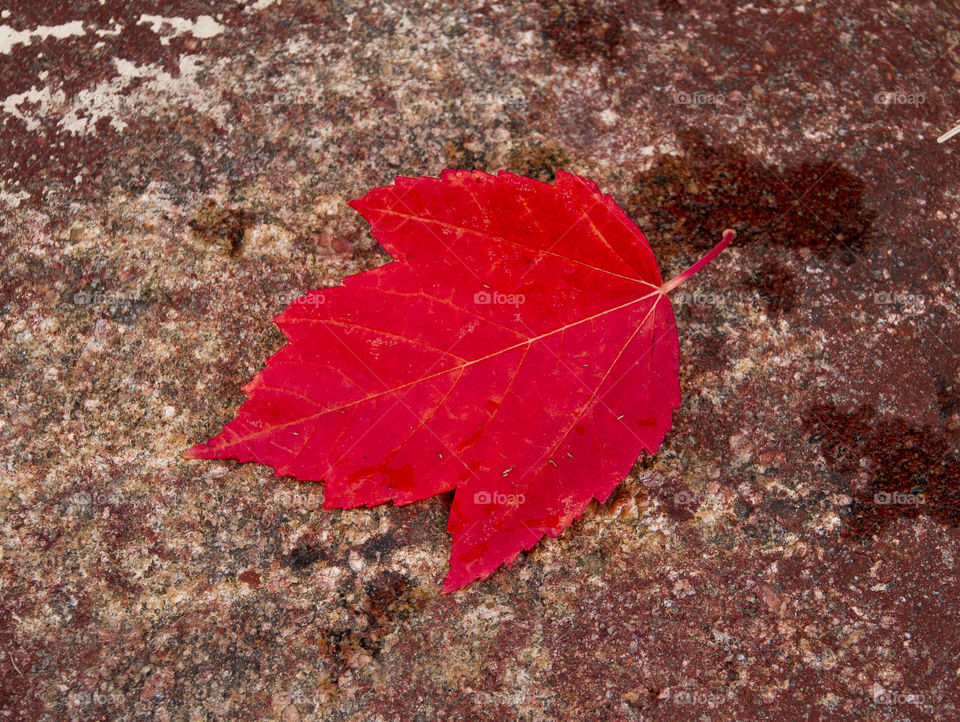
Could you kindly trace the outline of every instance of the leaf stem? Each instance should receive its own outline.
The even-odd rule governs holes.
[[[692,266],[661,286],[660,292],[666,294],[684,282],[690,277],[699,271],[725,249],[736,236],[736,232],[730,228],[723,231],[721,241],[708,253]]]
[[[960,124],[940,136],[937,140],[938,143],[942,143],[960,133]]]

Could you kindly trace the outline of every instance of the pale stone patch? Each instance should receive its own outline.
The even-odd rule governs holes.
[[[12,208],[18,208],[22,201],[30,197],[30,194],[25,191],[11,192],[4,190],[0,190],[0,203],[8,206]]]
[[[191,34],[194,38],[203,39],[214,37],[224,32],[226,28],[209,15],[200,15],[194,20],[178,17],[165,17],[157,15],[141,14],[137,24],[149,24],[153,32],[159,35],[162,28],[166,25],[172,28],[172,34],[161,36],[161,44],[167,45],[171,39],[184,34]]]
[[[82,36],[86,34],[81,20],[54,26],[39,26],[31,30],[18,31],[12,27],[5,25],[0,26],[0,54],[9,54],[15,45],[30,45],[34,36],[44,40],[49,37],[54,37],[60,39],[72,36]]]
[[[3,112],[24,121],[29,132],[41,127],[42,119],[54,113],[62,115],[57,125],[63,130],[80,135],[90,134],[102,118],[109,118],[111,127],[122,132],[127,126],[121,115],[134,115],[141,112],[153,112],[159,107],[187,102],[199,111],[208,113],[218,121],[223,120],[223,108],[219,106],[220,97],[218,93],[197,83],[196,77],[201,67],[200,56],[184,54],[179,61],[179,73],[176,78],[156,64],[138,65],[121,58],[114,58],[113,62],[118,74],[109,80],[98,83],[92,88],[82,90],[68,103],[62,90],[52,91],[48,86],[38,90],[34,87],[22,93],[10,95],[0,103]],[[127,94],[123,92],[136,80],[146,81]],[[30,109],[21,108],[25,103],[38,106]]]
[[[250,13],[262,10],[267,8],[274,4],[279,4],[280,0],[256,0],[245,8],[245,12]]]

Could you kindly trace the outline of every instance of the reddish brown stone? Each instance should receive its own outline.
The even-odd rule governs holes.
[[[763,719],[952,720],[960,717],[956,659],[960,646],[958,479],[960,327],[957,308],[960,139],[934,140],[958,122],[958,15],[948,3],[711,3],[704,0],[342,4],[301,0],[106,2],[7,3],[0,24],[0,719]],[[270,318],[302,293],[388,261],[345,201],[401,175],[437,174],[444,167],[504,168],[549,181],[558,166],[594,178],[648,234],[667,278],[701,255],[731,225],[739,240],[678,298],[683,405],[657,458],[642,458],[612,499],[490,578],[449,597],[438,594],[449,549],[444,498],[387,508],[323,511],[323,486],[280,479],[257,467],[183,461],[180,452],[220,428],[243,398],[240,387],[283,342]]]

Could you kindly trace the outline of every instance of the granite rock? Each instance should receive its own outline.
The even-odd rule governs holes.
[[[960,15],[954,3],[790,0],[742,4],[686,0],[391,2],[280,0],[50,2],[5,4],[0,19],[0,719],[301,719],[948,720],[960,718],[960,491],[960,329],[957,292],[960,137],[939,145],[935,139],[958,122]],[[642,457],[612,498],[493,576],[452,595],[439,595],[449,549],[446,497],[401,507],[322,511],[323,485],[274,478],[263,466],[183,461],[181,451],[220,429],[244,397],[239,389],[283,342],[270,318],[301,294],[389,260],[345,202],[400,175],[435,175],[445,168],[509,169],[548,181],[558,167],[594,178],[646,232],[669,278],[735,227],[739,241],[683,289],[677,304],[684,402],[657,457]]]

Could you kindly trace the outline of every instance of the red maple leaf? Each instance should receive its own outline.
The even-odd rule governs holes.
[[[373,235],[396,261],[345,279],[341,287],[310,291],[274,319],[289,341],[243,389],[249,398],[218,436],[185,452],[187,457],[249,460],[274,467],[276,475],[325,481],[324,508],[404,504],[456,489],[447,529],[453,536],[450,566],[442,591],[450,592],[507,564],[546,535],[557,536],[595,498],[602,503],[632,467],[641,450],[656,453],[680,403],[677,329],[667,292],[705,265],[733,239],[731,230],[708,256],[665,285],[648,241],[609,196],[602,195],[592,181],[561,171],[552,185],[507,173],[444,171],[440,177],[402,178],[349,203],[370,222]]]

